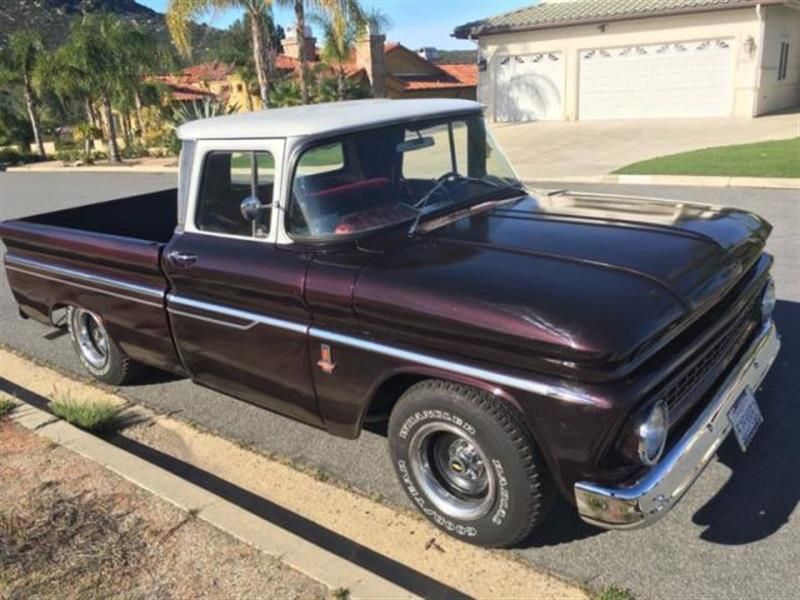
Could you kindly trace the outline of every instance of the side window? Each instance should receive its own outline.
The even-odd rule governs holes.
[[[195,217],[195,225],[199,230],[245,237],[262,237],[268,234],[270,222],[270,209],[264,209],[258,220],[250,221],[242,217],[241,204],[244,199],[254,195],[263,205],[271,204],[273,198],[274,162],[272,154],[266,151],[250,152],[219,151],[207,154],[203,165],[203,176],[198,199]]]

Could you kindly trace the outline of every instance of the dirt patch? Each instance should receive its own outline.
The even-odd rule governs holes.
[[[0,598],[38,597],[42,598],[155,597],[231,598],[235,597],[324,598],[331,594],[325,587],[268,556],[142,490],[93,463],[48,442],[5,419],[0,422]]]

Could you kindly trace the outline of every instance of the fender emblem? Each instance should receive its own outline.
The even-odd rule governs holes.
[[[321,359],[317,362],[317,366],[326,374],[332,374],[336,368],[336,364],[332,360],[332,356],[331,347],[327,344],[321,344],[320,353]]]

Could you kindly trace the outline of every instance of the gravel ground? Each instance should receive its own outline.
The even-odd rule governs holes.
[[[710,202],[747,208],[761,214],[776,226],[767,248],[776,256],[775,274],[780,298],[775,317],[783,336],[783,350],[758,396],[766,421],[746,455],[730,439],[678,507],[652,528],[633,532],[604,532],[581,524],[571,507],[561,502],[548,524],[518,555],[534,564],[597,587],[615,583],[633,590],[639,598],[796,598],[800,583],[800,470],[796,467],[800,448],[800,404],[797,400],[797,366],[800,361],[800,200],[797,191],[736,188],[682,188],[658,186],[564,185],[564,187]],[[337,438],[179,379],[159,378],[122,390],[129,398],[255,448],[315,467],[366,492],[383,496],[389,503],[410,506],[394,478],[383,436],[367,431],[355,442]],[[173,186],[174,176],[90,174],[9,174],[0,174],[0,218],[9,218]],[[85,375],[66,338],[44,339],[45,327],[19,319],[4,276],[0,278],[0,342],[81,377]]]
[[[325,598],[330,595],[326,587],[133,485],[100,466],[43,439],[6,419],[0,419],[0,598],[23,598],[28,597],[65,599],[108,598],[251,598],[300,599]]]

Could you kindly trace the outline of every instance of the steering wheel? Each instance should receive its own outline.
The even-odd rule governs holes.
[[[458,173],[454,171],[450,171],[450,172],[445,173],[437,178],[436,180],[436,184],[440,184],[449,179],[456,177],[460,176],[459,175]]]
[[[451,171],[436,178],[434,186],[431,189],[429,193],[431,196],[436,195],[441,193],[445,186],[445,183],[458,177],[458,173]]]

